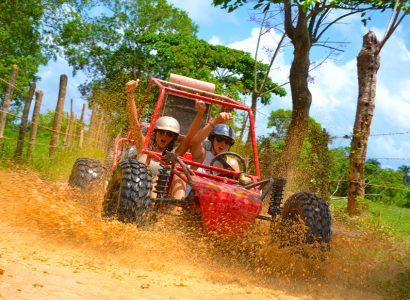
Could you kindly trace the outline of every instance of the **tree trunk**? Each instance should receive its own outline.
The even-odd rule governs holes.
[[[365,182],[364,175],[365,163],[369,134],[370,136],[370,127],[373,116],[375,106],[376,86],[377,71],[380,65],[380,44],[377,39],[375,34],[370,30],[363,38],[363,46],[357,58],[358,82],[359,92],[356,115],[354,126],[353,135],[351,143],[348,191],[348,214],[353,215],[359,213],[358,204],[358,197],[364,197],[365,192],[364,187]]]
[[[291,65],[290,74],[290,83],[292,98],[292,118],[285,140],[285,145],[281,155],[278,171],[280,176],[286,179],[288,183],[287,188],[292,185],[296,168],[300,155],[304,139],[307,133],[308,127],[308,118],[312,97],[308,87],[308,78],[310,61],[309,54],[311,45],[310,38],[306,23],[306,15],[300,12],[297,25],[291,39],[294,46],[294,59]]]

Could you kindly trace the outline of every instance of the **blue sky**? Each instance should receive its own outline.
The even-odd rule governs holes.
[[[402,164],[410,165],[410,160],[398,160],[393,158],[410,158],[410,134],[382,135],[377,134],[410,132],[410,17],[407,17],[382,50],[380,67],[377,80],[376,108],[372,123],[367,158],[391,158],[379,160],[383,167],[396,168]],[[361,47],[362,36],[371,28],[381,40],[391,15],[375,13],[367,28],[362,27],[359,17],[353,17],[333,29],[328,37],[333,40],[348,42],[343,53],[325,62],[310,74],[315,78],[309,87],[313,96],[310,114],[333,136],[343,136],[352,132],[358,94],[356,70],[356,57]],[[172,0],[173,5],[186,11],[192,20],[199,25],[199,38],[214,44],[219,44],[254,53],[259,26],[250,20],[251,12],[248,7],[243,7],[232,13],[213,7],[209,0]],[[59,75],[65,73],[69,76],[66,103],[66,110],[68,110],[70,97],[75,99],[75,111],[80,114],[83,102],[77,88],[86,78],[81,73],[73,77],[69,68],[64,60],[60,59],[40,69],[39,75],[42,79],[37,88],[44,91],[43,106],[52,109],[55,105],[58,94]],[[290,91],[287,97],[273,100],[272,104],[265,107],[259,106],[257,117],[257,134],[267,134],[267,116],[271,110],[282,108],[291,108]],[[274,80],[281,84],[287,81],[293,50],[289,47],[278,58],[271,75]],[[273,47],[279,35],[278,31],[265,36],[262,42],[267,46]],[[320,62],[323,57],[323,49],[312,49],[313,61]],[[335,139],[331,147],[346,146],[350,144],[347,139]],[[264,54],[260,59],[268,59]]]

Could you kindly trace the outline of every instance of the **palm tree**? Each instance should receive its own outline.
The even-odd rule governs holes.
[[[410,166],[403,165],[398,168],[398,169],[402,171],[403,173],[403,184],[406,185],[410,185]]]

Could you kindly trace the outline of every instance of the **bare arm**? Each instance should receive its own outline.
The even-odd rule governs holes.
[[[197,109],[197,113],[195,118],[192,123],[190,128],[186,136],[174,152],[178,155],[183,155],[188,149],[190,147],[191,141],[195,133],[196,132],[197,132],[204,113],[206,109],[206,105],[203,101],[199,100],[200,101],[196,101],[195,106],[196,111]]]
[[[135,90],[139,83],[139,80],[131,80],[126,83],[127,100],[128,106],[128,111],[130,119],[131,128],[130,129],[131,133],[131,137],[134,141],[138,152],[140,152],[143,146],[146,137],[143,136],[141,128],[142,126],[139,121],[136,107],[134,99]]]
[[[197,162],[202,162],[205,158],[205,150],[202,145],[202,143],[211,132],[214,127],[218,124],[224,123],[228,121],[233,119],[232,114],[230,113],[225,112],[221,112],[212,120],[208,123],[196,134],[192,140],[191,145],[191,151],[193,156],[193,160]]]

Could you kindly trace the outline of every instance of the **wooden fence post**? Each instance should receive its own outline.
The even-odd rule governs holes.
[[[101,144],[102,129],[104,120],[104,116],[101,112],[98,116],[98,123],[97,132],[95,138],[95,146],[98,148],[100,148]]]
[[[75,125],[74,124],[74,112],[71,112],[69,120],[69,125],[67,146],[69,148],[71,148],[72,143],[73,131]]]
[[[53,155],[57,147],[59,135],[61,129],[61,125],[63,114],[64,105],[66,93],[67,81],[68,80],[67,75],[64,74],[60,76],[60,82],[59,93],[54,120],[53,130],[51,139],[49,152],[49,156]]]
[[[77,127],[78,120],[77,122],[77,117],[76,113],[73,113],[72,128],[72,134],[71,136],[72,138],[70,142],[70,148],[73,149],[74,149],[76,144],[77,131],[78,125]]]
[[[32,82],[30,85],[29,91],[27,95],[25,103],[21,120],[21,123],[19,129],[19,133],[18,140],[15,153],[15,158],[16,162],[21,160],[24,146],[25,131],[27,126],[29,112],[36,87],[36,83]]]
[[[91,112],[90,123],[88,132],[87,143],[89,145],[95,145],[95,140],[97,136],[97,132],[98,114],[98,106],[94,104],[93,104],[91,108]]]
[[[2,150],[4,139],[4,131],[6,123],[7,116],[11,100],[13,95],[14,87],[17,75],[18,70],[18,66],[14,64],[12,67],[12,69],[10,77],[9,82],[3,101],[2,107],[0,113],[0,151]]]
[[[68,112],[64,115],[66,115],[67,125],[65,130],[64,137],[63,145],[66,149],[67,145],[68,139],[69,126],[69,122],[70,116]]]
[[[86,105],[84,102],[83,105],[80,120],[80,135],[78,144],[78,148],[81,149],[83,144],[84,136],[84,117],[85,113]]]
[[[35,104],[33,112],[32,121],[29,143],[29,148],[27,154],[28,159],[31,160],[33,156],[35,145],[37,131],[39,118],[40,109],[42,101],[43,94],[44,93],[40,90],[36,92],[36,97]]]

